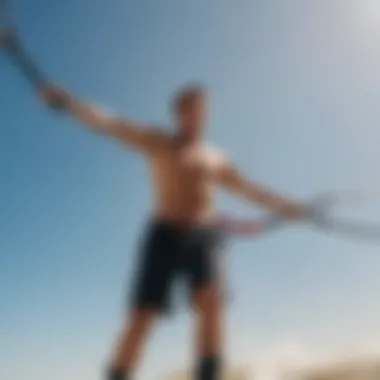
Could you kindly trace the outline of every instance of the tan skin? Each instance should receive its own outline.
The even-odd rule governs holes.
[[[57,101],[65,104],[68,112],[91,130],[112,136],[141,153],[149,162],[155,197],[155,216],[160,219],[186,225],[192,225],[196,223],[212,223],[214,218],[213,191],[218,186],[246,199],[250,203],[261,206],[278,213],[285,218],[297,220],[303,216],[304,210],[302,206],[278,195],[259,185],[250,181],[231,163],[222,155],[202,145],[202,138],[207,115],[207,96],[201,93],[176,112],[177,133],[171,135],[150,127],[141,125],[125,119],[119,119],[105,114],[90,105],[79,101],[62,90],[50,85],[42,90],[43,99],[50,105]],[[215,286],[207,286],[198,290],[195,300],[197,339],[196,345],[197,354],[201,356],[218,353],[222,348],[222,306],[220,289]],[[112,363],[119,368],[133,369],[136,365],[145,341],[156,317],[155,310],[134,310],[120,337]]]

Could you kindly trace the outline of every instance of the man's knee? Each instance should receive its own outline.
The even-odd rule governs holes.
[[[124,333],[129,334],[137,333],[143,335],[149,330],[153,323],[155,319],[156,315],[156,311],[152,309],[139,309],[133,311],[130,318],[127,322],[124,328]]]
[[[154,310],[146,310],[142,309],[133,311],[131,316],[125,325],[121,334],[119,342],[119,346],[118,351],[121,356],[125,355],[125,351],[133,351],[135,347],[139,347],[145,339],[149,332],[152,326],[155,319],[156,314]]]
[[[200,317],[208,319],[217,317],[222,311],[223,305],[223,296],[222,292],[220,288],[215,286],[206,286],[201,288],[196,292],[194,301],[195,305],[195,309],[197,313]]]

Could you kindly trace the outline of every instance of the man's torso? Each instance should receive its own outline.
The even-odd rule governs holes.
[[[155,196],[155,213],[157,218],[170,221],[187,224],[200,223],[207,223],[213,220],[213,209],[214,187],[221,169],[225,161],[224,156],[216,150],[201,144],[193,145],[180,145],[172,139],[169,143],[167,149],[156,152],[150,156],[150,165]]]

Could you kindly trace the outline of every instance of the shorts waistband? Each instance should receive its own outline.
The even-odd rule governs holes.
[[[217,230],[217,225],[212,223],[203,223],[199,222],[189,223],[185,223],[177,222],[172,220],[168,220],[157,218],[151,218],[150,223],[151,227],[164,230],[169,232],[181,234],[186,233],[191,233],[205,231],[212,231]]]

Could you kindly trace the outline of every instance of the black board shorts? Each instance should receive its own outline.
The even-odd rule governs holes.
[[[223,258],[224,237],[220,230],[214,226],[200,225],[185,227],[168,222],[160,221],[153,221],[149,226],[144,236],[143,243],[139,253],[139,263],[133,288],[132,310],[151,308],[163,313],[168,313],[171,309],[171,297],[172,289],[178,278],[184,281],[192,297],[197,290],[206,285],[214,285],[218,287],[223,287],[223,276],[220,270]]]

